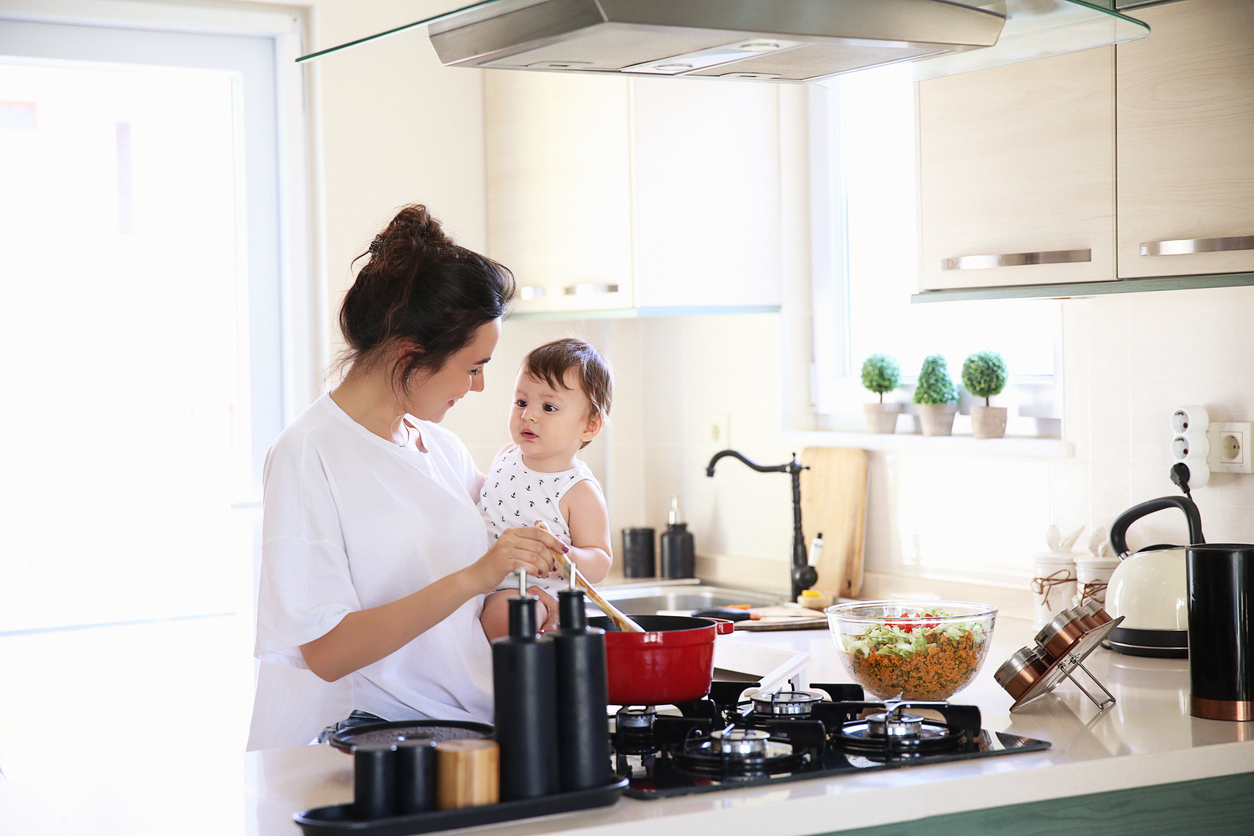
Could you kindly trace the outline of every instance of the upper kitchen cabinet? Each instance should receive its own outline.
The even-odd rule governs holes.
[[[917,86],[919,146],[920,284],[922,290],[1105,281],[1114,280],[1115,203],[1114,156],[1114,49],[1107,47],[921,82]]]
[[[780,161],[779,88],[771,83],[676,79],[636,79],[634,84],[637,268],[637,303],[638,307],[776,306],[780,296]]]
[[[1254,272],[1254,4],[1246,0],[1181,0],[1175,3],[1136,9],[1135,16],[1150,25],[1151,35],[1142,41],[1116,46],[1117,90],[1118,276],[1124,278]]]
[[[772,84],[680,79],[650,79],[516,72],[485,73],[485,100],[489,253],[514,271],[520,287],[517,313],[542,313],[632,309],[647,313],[672,310],[755,309],[778,306],[780,295],[780,117],[778,88]]]
[[[485,73],[485,145],[487,188],[488,254],[513,270],[519,288],[515,310],[521,313],[631,307],[634,301],[630,162],[629,83],[626,78],[514,72]]]

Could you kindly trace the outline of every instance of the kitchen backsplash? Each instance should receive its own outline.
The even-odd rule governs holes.
[[[1093,297],[1063,302],[1064,437],[1075,445],[1074,458],[1056,459],[897,451],[871,452],[865,567],[887,591],[953,589],[945,583],[978,583],[1023,593],[1051,522],[1068,531],[1109,525],[1122,510],[1145,499],[1172,494],[1169,415],[1180,404],[1205,404],[1213,421],[1254,420],[1254,339],[1246,330],[1254,317],[1254,288],[1231,288]],[[663,531],[670,496],[680,495],[701,558],[698,568],[724,565],[758,585],[787,590],[792,523],[788,477],[728,466],[707,479],[703,469],[714,449],[703,433],[710,413],[730,415],[730,445],[763,464],[786,462],[793,451],[783,431],[805,398],[784,384],[786,365],[807,361],[808,335],[797,336],[809,318],[786,305],[784,313],[701,317],[509,323],[489,370],[485,392],[450,413],[447,424],[465,438],[482,467],[506,439],[505,418],[518,361],[534,344],[575,333],[602,347],[616,370],[616,389],[609,427],[583,454],[606,486],[616,547],[623,527],[649,525]],[[1194,492],[1209,541],[1254,542],[1254,477],[1214,473],[1209,485]],[[1161,513],[1136,523],[1129,545],[1184,541],[1183,518]]]

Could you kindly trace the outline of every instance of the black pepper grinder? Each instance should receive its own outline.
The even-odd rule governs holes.
[[[608,692],[605,633],[602,629],[588,627],[584,591],[572,587],[558,592],[560,628],[550,634],[556,648],[559,778],[561,792],[569,792],[599,788],[609,781],[611,769],[609,732],[607,714]]]
[[[661,536],[661,576],[668,579],[691,578],[695,572],[695,562],[694,539],[682,517],[677,496],[673,496],[671,507],[668,517],[668,529]]]
[[[500,797],[502,801],[544,797],[556,792],[558,786],[556,684],[555,673],[556,649],[552,639],[537,634],[536,596],[525,594],[526,574],[521,571],[519,596],[509,599],[509,635],[492,642],[496,741],[499,747],[500,769]]]

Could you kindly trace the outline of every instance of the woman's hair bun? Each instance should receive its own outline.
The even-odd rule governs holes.
[[[505,315],[515,284],[509,270],[493,260],[457,245],[423,204],[411,204],[403,207],[357,259],[368,257],[342,301],[339,324],[347,346],[338,365],[355,364],[380,348],[402,340],[419,348],[394,366],[394,379],[403,381],[416,369],[439,369],[451,355],[469,343],[477,327]]]
[[[434,218],[423,205],[412,204],[403,207],[397,214],[382,234],[386,245],[387,240],[404,239],[409,245],[409,249],[419,252],[424,251],[432,253],[452,248],[457,245],[443,230],[441,222]]]

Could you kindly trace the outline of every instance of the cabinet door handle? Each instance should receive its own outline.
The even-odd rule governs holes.
[[[1090,249],[1068,250],[1003,254],[973,255],[942,259],[941,270],[964,270],[1044,264],[1087,262],[1091,261],[1091,248]]]
[[[527,301],[542,298],[545,294],[545,288],[542,286],[521,286],[519,289],[519,295],[521,299]]]
[[[568,296],[579,295],[577,296],[611,293],[616,293],[620,290],[618,284],[607,284],[580,283],[564,287],[564,294]]]
[[[1144,242],[1140,244],[1140,256],[1158,256],[1230,251],[1254,249],[1254,235],[1241,236],[1157,241],[1153,242]]]

